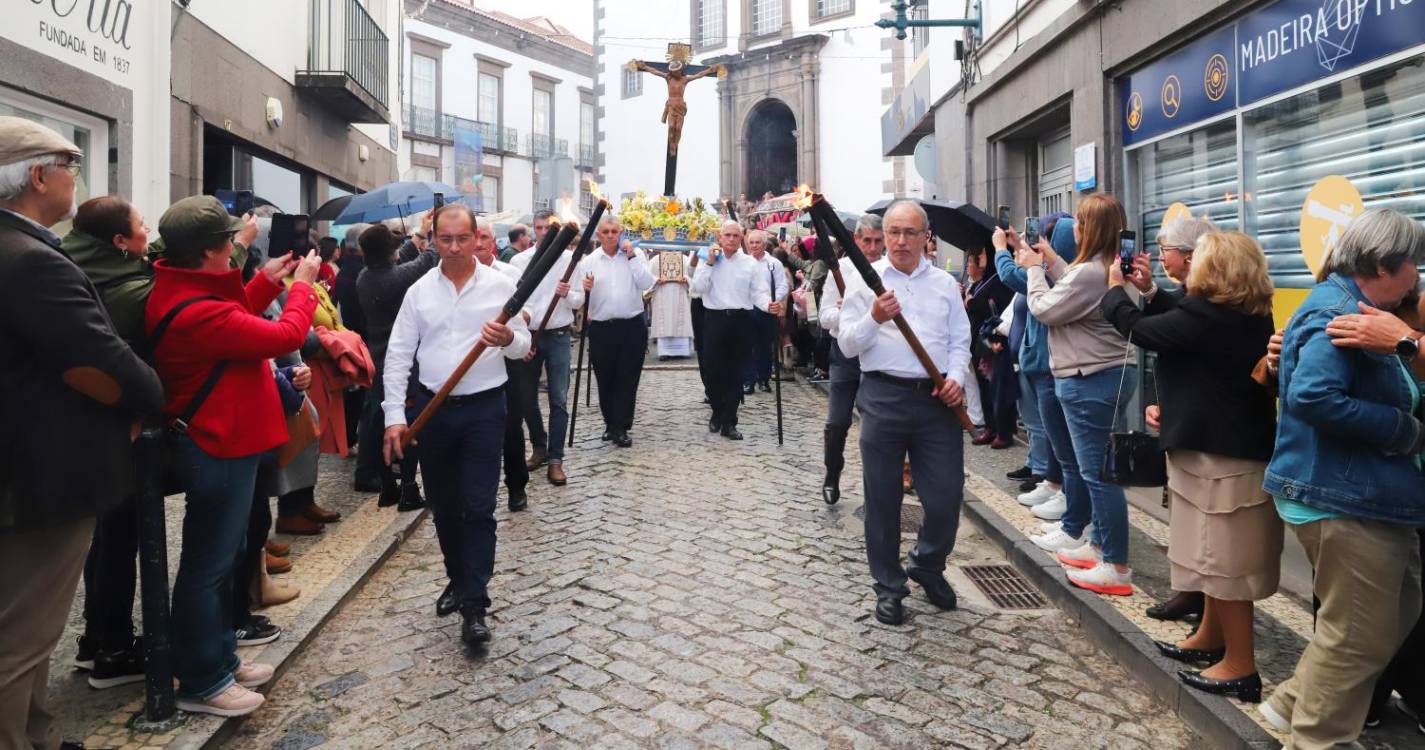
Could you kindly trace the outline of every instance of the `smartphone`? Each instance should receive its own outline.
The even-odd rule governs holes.
[[[1026,243],[1031,247],[1038,243],[1040,237],[1041,227],[1039,217],[1026,217],[1025,224],[1024,238]]]
[[[1007,205],[999,205],[997,212],[997,224],[1000,229],[1006,230],[1010,228],[1011,220],[1010,207]]]
[[[438,210],[445,205],[445,196],[443,192],[435,192],[434,197],[433,210]]]
[[[303,256],[308,251],[309,237],[309,216],[302,214],[279,214],[273,215],[269,238],[269,257],[275,258],[292,253]]]
[[[784,243],[787,239],[787,228],[782,226],[779,230],[779,241]]]
[[[1134,259],[1138,253],[1136,239],[1136,232],[1129,230],[1122,230],[1119,234],[1119,257],[1121,270],[1126,277],[1133,272]]]
[[[231,216],[240,217],[252,211],[254,207],[254,193],[250,190],[217,189],[214,196],[222,203]]]

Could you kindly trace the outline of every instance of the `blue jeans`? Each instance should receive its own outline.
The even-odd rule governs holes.
[[[1087,488],[1095,530],[1093,541],[1101,547],[1104,563],[1126,565],[1128,561],[1128,524],[1126,495],[1121,487],[1102,481],[1101,472],[1110,433],[1131,393],[1135,382],[1135,368],[1114,367],[1094,374],[1056,379],[1056,389],[1070,433],[1078,473]],[[1079,536],[1086,521],[1079,514],[1071,521],[1067,513],[1062,528],[1072,536]],[[1071,505],[1069,510],[1082,512]]]
[[[1056,380],[1051,374],[1029,376],[1037,397],[1040,420],[1056,464],[1059,468],[1058,477],[1066,497],[1067,509],[1061,520],[1063,531],[1078,539],[1092,520],[1092,508],[1088,490],[1079,472],[1071,435],[1063,409],[1056,392]]]
[[[1018,374],[1019,380],[1019,397],[1018,410],[1029,436],[1029,448],[1027,464],[1033,474],[1044,478],[1056,484],[1062,484],[1062,469],[1056,458],[1044,426],[1040,411],[1039,396],[1032,377],[1022,372]],[[1043,379],[1049,379],[1052,387],[1052,379],[1048,376],[1039,376]]]
[[[505,387],[446,402],[421,433],[420,467],[426,484],[426,498],[434,520],[445,567],[462,609],[474,608],[485,612],[490,606],[487,588],[494,569],[496,538],[495,506],[499,482],[507,411]],[[407,409],[408,419],[414,420],[431,396],[421,392]]]
[[[232,673],[240,665],[231,617],[233,572],[241,557],[253,500],[259,455],[230,459],[214,458],[184,436],[172,443],[174,470],[186,494],[179,567],[173,589],[172,623],[174,672],[179,682],[179,695],[206,701],[224,691],[235,682]]]
[[[523,370],[524,382],[520,384],[526,425],[529,431],[530,442],[533,447],[546,449],[549,461],[563,461],[569,416],[567,406],[571,361],[570,330],[566,328],[559,332],[541,332],[534,337],[535,354]],[[538,383],[541,367],[548,380],[549,422],[546,431],[538,400]]]

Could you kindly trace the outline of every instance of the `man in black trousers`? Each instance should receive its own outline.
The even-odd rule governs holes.
[[[699,267],[691,284],[691,290],[701,296],[705,310],[703,355],[712,398],[713,413],[708,429],[732,440],[743,440],[737,427],[743,375],[752,352],[755,329],[753,310],[768,312],[772,293],[766,266],[741,251],[744,230],[737,222],[724,222],[719,237],[719,246],[710,250],[708,262]]]
[[[583,280],[590,322],[589,329],[590,361],[597,379],[600,407],[606,428],[602,439],[623,448],[633,445],[629,432],[632,427],[637,391],[647,347],[648,331],[644,316],[643,292],[653,286],[654,279],[646,259],[630,244],[619,247],[620,223],[615,217],[605,215],[596,230],[600,247],[583,260],[576,272]]]

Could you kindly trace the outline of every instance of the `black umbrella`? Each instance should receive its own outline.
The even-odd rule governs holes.
[[[989,247],[996,224],[994,219],[976,206],[968,203],[919,200],[919,204],[924,208],[930,220],[932,232],[940,239],[963,250]],[[868,209],[868,213],[883,215],[891,201],[880,201]]]
[[[356,195],[343,195],[329,200],[320,207],[311,215],[310,219],[316,221],[332,221],[338,218],[355,196]]]

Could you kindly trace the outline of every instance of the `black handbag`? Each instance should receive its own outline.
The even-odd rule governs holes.
[[[1132,430],[1125,432],[1111,431],[1100,475],[1102,481],[1122,487],[1160,487],[1166,485],[1167,479],[1165,454],[1156,435],[1146,432]],[[1126,368],[1132,345],[1130,335],[1126,350],[1124,367],[1114,411],[1116,418],[1126,375]]]

